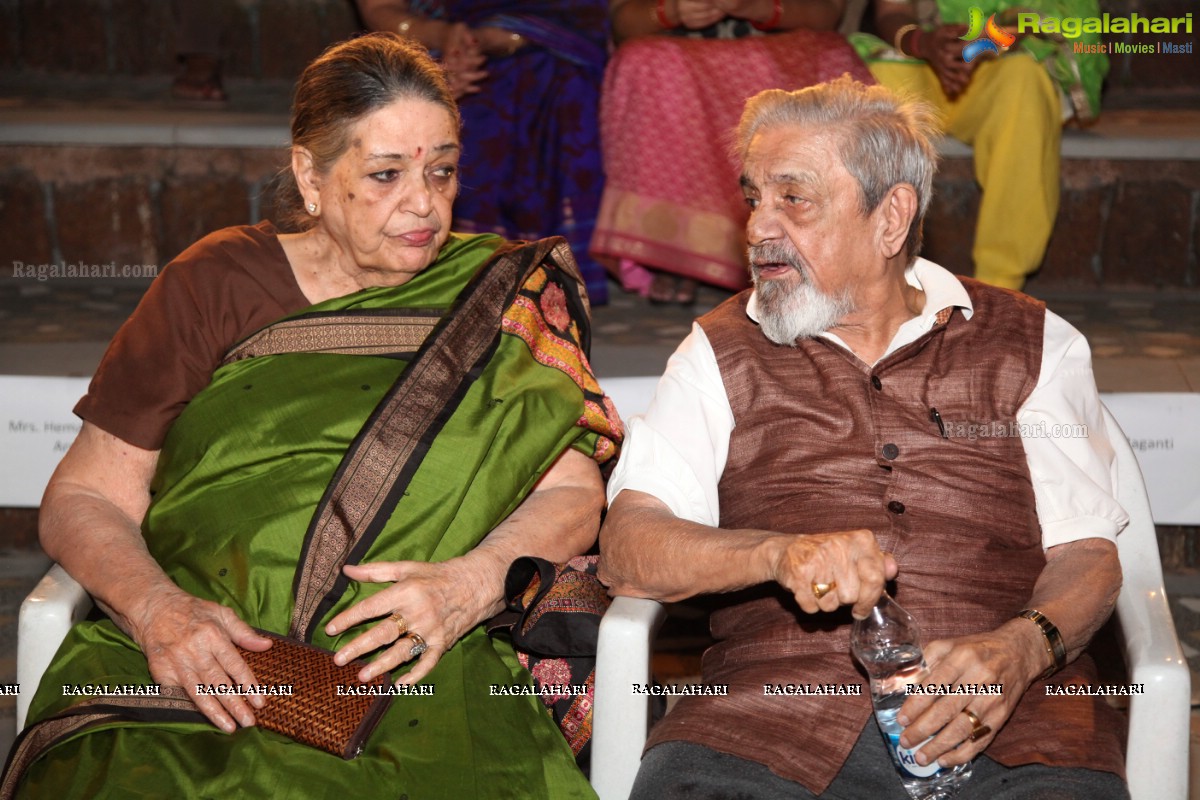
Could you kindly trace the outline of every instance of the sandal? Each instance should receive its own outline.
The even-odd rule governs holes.
[[[663,272],[655,272],[653,281],[650,286],[647,296],[650,303],[654,305],[676,304],[685,307],[693,305],[696,301],[697,289],[697,282],[693,279],[678,276]]]
[[[662,272],[654,272],[654,277],[647,293],[647,298],[652,305],[666,305],[674,302],[676,289],[676,277],[668,273]]]

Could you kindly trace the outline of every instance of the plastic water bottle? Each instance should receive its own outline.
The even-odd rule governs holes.
[[[906,698],[906,685],[924,682],[928,670],[920,643],[920,630],[914,618],[885,593],[866,618],[855,622],[851,640],[852,651],[869,674],[875,717],[903,784],[913,800],[951,800],[971,775],[970,763],[950,768],[941,768],[936,761],[922,767],[914,757],[921,745],[910,749],[902,747],[899,742],[903,729],[895,719]]]

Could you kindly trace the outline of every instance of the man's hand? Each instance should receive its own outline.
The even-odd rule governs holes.
[[[985,749],[1006,722],[1030,685],[1054,662],[1038,624],[1018,617],[990,632],[929,643],[924,652],[930,669],[925,681],[931,684],[1002,684],[1002,695],[915,695],[906,699],[897,720],[906,727],[900,742],[907,747],[916,746],[930,736],[935,737],[917,753],[918,763],[927,764],[936,759],[945,767],[965,763]],[[1046,551],[1047,561],[1026,607],[1040,610],[1056,623],[1063,639],[1068,663],[1082,651],[1109,615],[1121,586],[1121,572],[1115,543],[1101,538],[1086,538],[1055,546]],[[973,742],[967,740],[974,726],[963,710],[970,710],[990,732]]]
[[[894,557],[880,551],[874,535],[868,530],[802,535],[753,529],[723,529],[679,518],[659,498],[634,490],[624,490],[612,502],[601,535],[599,576],[613,594],[673,602],[701,594],[734,591],[772,581],[791,591],[803,612],[833,611],[842,605],[852,605],[855,617],[864,618],[881,595],[886,581],[895,577],[898,571]],[[837,585],[819,599],[814,592],[814,583]]]
[[[843,605],[853,605],[852,614],[857,619],[865,618],[884,591],[885,582],[896,576],[898,569],[894,557],[880,550],[873,533],[867,529],[846,532],[793,536],[776,542],[782,546],[772,563],[772,578],[792,593],[805,613],[830,612]],[[819,599],[814,590],[814,582],[837,586]]]
[[[967,763],[986,748],[1006,722],[1031,683],[1047,668],[1049,661],[1038,626],[1024,619],[1015,619],[988,633],[932,642],[924,649],[929,671],[924,681],[930,685],[997,684],[1002,686],[1000,695],[911,695],[901,708],[897,720],[905,727],[900,744],[911,749],[933,735],[915,756],[922,766],[936,760],[945,768]],[[991,730],[974,741],[969,740],[974,726],[967,709]]]

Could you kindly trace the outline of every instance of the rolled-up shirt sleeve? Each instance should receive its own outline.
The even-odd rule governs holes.
[[[1017,414],[1034,490],[1044,549],[1086,538],[1102,538],[1114,541],[1128,522],[1128,515],[1116,500],[1112,474],[1114,452],[1105,423],[1093,373],[1090,350],[1085,338],[1060,316],[1046,312],[1042,365],[1038,383]]]
[[[699,325],[693,325],[692,331],[670,358],[646,413],[628,420],[625,440],[620,459],[608,484],[609,503],[625,488],[647,493],[662,501],[677,517],[701,524],[717,526],[719,521],[718,484],[726,462],[733,418],[711,345]]]

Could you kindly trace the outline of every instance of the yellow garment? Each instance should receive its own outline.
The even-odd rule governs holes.
[[[883,61],[868,64],[876,79],[886,87],[926,100],[938,110],[945,133],[973,147],[975,176],[983,190],[972,253],[976,278],[996,286],[1020,290],[1027,276],[1038,269],[1054,224],[1059,202],[1061,100],[1045,69],[1028,55],[1016,53],[980,63],[964,93],[952,101],[946,97],[933,70],[924,63]]]

